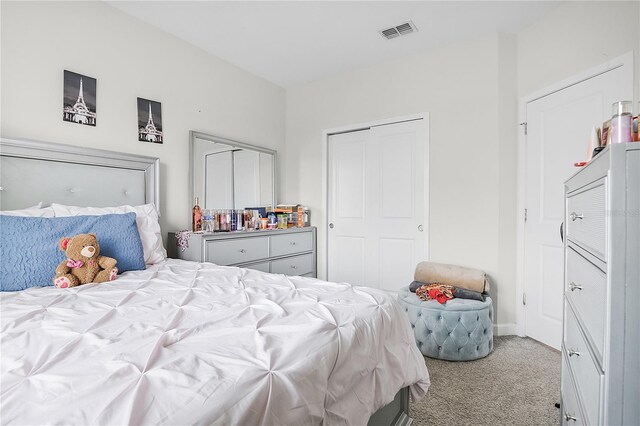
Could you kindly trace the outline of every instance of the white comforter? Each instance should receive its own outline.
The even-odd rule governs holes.
[[[371,414],[392,400],[399,388],[410,386],[414,398],[423,396],[429,387],[428,373],[404,312],[390,295],[371,289],[305,278],[268,274],[246,269],[170,260],[143,271],[125,273],[114,282],[81,286],[71,289],[37,288],[1,295],[1,347],[0,417],[3,424],[105,424],[215,424],[226,425],[345,424],[364,425]]]

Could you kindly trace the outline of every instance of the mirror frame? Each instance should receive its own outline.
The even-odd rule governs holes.
[[[189,133],[190,137],[189,148],[189,202],[193,202],[195,196],[194,192],[195,184],[195,166],[193,157],[195,140],[200,139],[215,143],[219,143],[228,145],[234,147],[251,150],[266,154],[273,155],[272,182],[272,201],[274,209],[277,204],[276,191],[277,161],[277,151],[271,149],[253,145],[201,132],[191,130]],[[189,206],[189,224],[191,224],[191,208],[194,206]]]

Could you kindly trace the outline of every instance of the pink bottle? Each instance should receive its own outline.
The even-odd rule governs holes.
[[[632,101],[621,101],[613,103],[612,110],[613,115],[611,121],[610,129],[611,135],[611,143],[624,143],[632,141]]]

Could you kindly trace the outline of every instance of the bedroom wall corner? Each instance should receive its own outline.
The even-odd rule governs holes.
[[[501,273],[500,291],[498,293],[500,299],[495,302],[500,307],[496,311],[496,335],[516,334],[517,303],[516,284],[516,246],[517,224],[517,147],[519,126],[517,124],[517,37],[513,34],[499,33],[498,38],[498,71],[497,75],[498,95],[498,145],[499,200],[498,237],[498,269]]]
[[[188,200],[189,130],[197,130],[277,150],[281,155],[284,149],[285,90],[154,27],[136,19],[103,2],[44,2],[0,2],[1,33],[0,106],[2,113],[0,132],[3,137],[47,141],[159,157],[161,162],[161,222],[164,238],[168,232],[187,228],[192,200]],[[97,126],[91,127],[62,121],[63,72],[65,68],[97,79]],[[137,96],[161,102],[164,145],[137,142]],[[283,156],[279,155],[280,177],[284,166]]]

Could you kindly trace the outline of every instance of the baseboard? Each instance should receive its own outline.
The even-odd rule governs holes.
[[[494,335],[498,336],[511,335],[517,335],[517,325],[514,323],[510,323],[506,324],[494,324],[493,328],[494,330]]]

